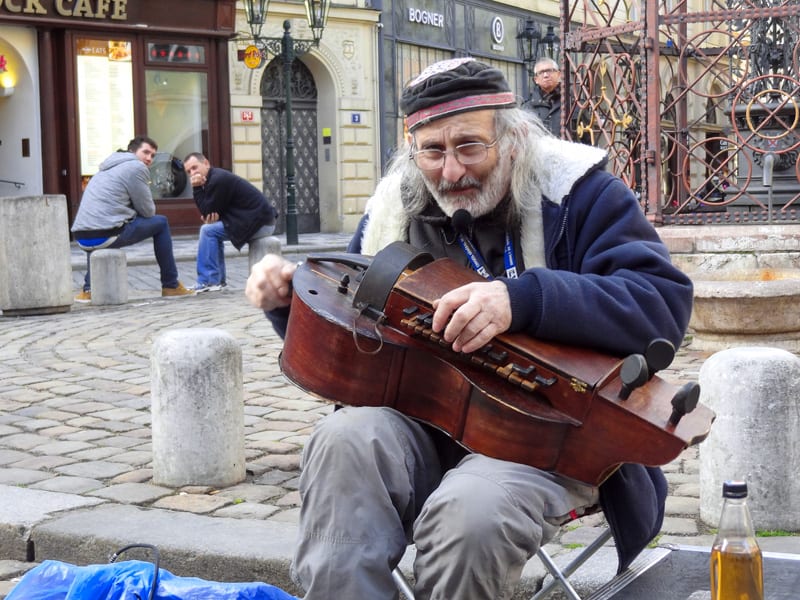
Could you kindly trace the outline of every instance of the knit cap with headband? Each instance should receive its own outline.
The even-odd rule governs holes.
[[[467,57],[440,61],[429,66],[404,88],[400,101],[400,107],[406,116],[406,122],[409,133],[429,122],[463,112],[486,109],[512,108],[517,105],[515,94],[511,90],[501,70]]]

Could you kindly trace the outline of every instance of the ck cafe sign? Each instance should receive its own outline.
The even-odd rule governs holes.
[[[128,0],[0,0],[0,16],[5,13],[14,15],[75,17],[101,19],[124,20],[128,19],[127,10]]]

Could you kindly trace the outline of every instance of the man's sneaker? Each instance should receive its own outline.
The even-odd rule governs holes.
[[[178,286],[175,288],[162,288],[162,297],[166,297],[171,298],[180,297],[191,296],[195,295],[195,291],[186,288],[182,283],[178,282]]]
[[[224,284],[204,284],[198,283],[192,288],[195,293],[199,293],[208,292],[218,291],[222,289],[227,286]]]
[[[74,301],[78,303],[87,303],[91,302],[91,291],[81,291],[74,297]]]

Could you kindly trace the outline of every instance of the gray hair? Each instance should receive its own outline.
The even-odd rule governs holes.
[[[534,66],[534,70],[539,66],[543,66],[545,65],[558,70],[559,66],[557,62],[553,59],[549,57],[542,57],[536,61]]]
[[[543,125],[541,121],[533,112],[517,108],[495,110],[494,122],[496,135],[499,139],[497,149],[500,160],[512,160],[511,179],[509,189],[511,199],[509,219],[514,222],[541,197],[537,183],[536,160],[537,143],[540,139],[553,136]],[[422,213],[426,207],[435,201],[429,191],[422,171],[417,167],[412,158],[413,145],[407,143],[396,151],[390,162],[386,175],[400,175],[404,208],[411,218]]]

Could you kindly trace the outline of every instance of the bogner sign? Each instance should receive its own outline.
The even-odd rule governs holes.
[[[128,16],[127,11],[128,0],[0,0],[0,16],[4,13],[18,15],[32,15],[87,18],[121,20],[127,20]]]
[[[412,23],[416,23],[441,28],[445,28],[444,15],[426,10],[413,7],[408,7],[408,21]]]

